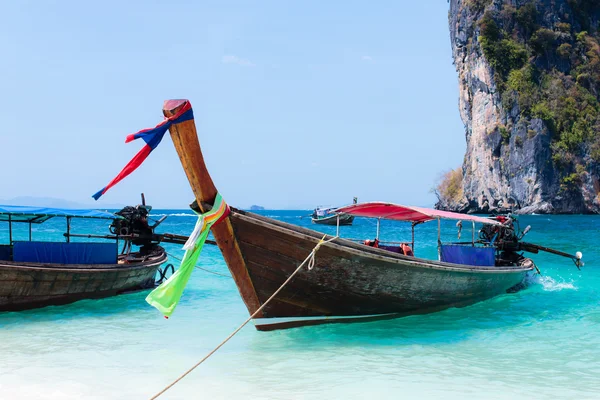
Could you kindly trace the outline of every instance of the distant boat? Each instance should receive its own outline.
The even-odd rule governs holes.
[[[354,218],[354,216],[347,214],[337,214],[331,211],[333,209],[324,209],[326,210],[316,208],[311,216],[311,221],[316,224],[330,225],[334,225],[334,226],[338,224],[338,216],[339,218],[339,225],[352,225]],[[320,216],[319,213],[324,212],[324,215]]]
[[[154,287],[157,270],[167,259],[166,251],[153,240],[142,238],[143,234],[152,235],[153,229],[144,221],[149,211],[130,206],[120,212],[125,215],[126,210],[140,218],[128,218],[105,211],[14,206],[0,206],[0,221],[8,222],[9,244],[0,244],[0,311],[14,311],[68,303],[83,299],[108,297],[126,292]],[[65,242],[34,241],[31,228],[33,224],[40,224],[55,218],[66,218]],[[113,222],[110,226],[111,235],[71,234],[71,219],[103,219]],[[29,228],[29,241],[18,241],[13,238],[13,224],[27,224]],[[111,240],[109,242],[71,242],[72,237],[99,238]],[[138,251],[131,251],[131,243],[142,246]],[[123,250],[119,254],[119,238],[124,242]]]
[[[327,225],[338,225],[338,217],[339,219],[339,225],[352,225],[355,216],[343,213],[337,213],[334,211],[338,208],[327,208],[317,207],[313,212],[311,216],[311,220],[313,223]],[[353,204],[357,204],[357,197],[354,197]]]

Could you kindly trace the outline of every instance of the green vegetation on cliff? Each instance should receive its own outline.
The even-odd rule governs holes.
[[[591,165],[600,163],[600,50],[598,24],[600,13],[600,0],[557,0],[550,5],[532,0],[515,7],[508,3],[500,7],[487,0],[471,0],[468,4],[472,9],[481,12],[479,22],[479,43],[486,58],[493,69],[496,86],[502,97],[502,104],[506,112],[512,114],[517,113],[526,120],[537,118],[542,119],[552,136],[552,161],[561,173],[561,187],[566,190],[576,189],[580,181],[580,177]]]

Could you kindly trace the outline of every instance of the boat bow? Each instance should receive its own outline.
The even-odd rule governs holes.
[[[193,118],[182,122],[172,124],[169,130],[178,155],[195,197],[197,204],[201,211],[206,212],[213,204],[218,192],[206,167],[198,138],[195,123]],[[219,223],[212,226],[211,230],[227,264],[243,299],[250,313],[254,313],[261,306],[255,291],[243,256],[235,236],[230,216],[226,216]],[[166,118],[174,116],[183,108],[190,104],[188,100],[166,100],[162,110]],[[262,317],[262,313],[258,313],[257,317]]]

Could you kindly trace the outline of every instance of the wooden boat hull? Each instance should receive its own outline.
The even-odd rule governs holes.
[[[86,265],[41,264],[33,263],[18,263],[6,261],[0,261],[0,311],[15,311],[69,303],[83,299],[102,298],[117,295],[121,293],[154,287],[157,269],[167,260],[167,254],[163,251],[143,262],[132,264]]]
[[[464,306],[502,294],[521,283],[533,267],[533,263],[516,267],[474,267],[408,257],[341,239],[322,245],[318,251],[314,268],[310,271],[303,268],[264,309],[262,317],[254,320],[257,330],[270,330],[325,323],[380,319],[433,312],[447,308]],[[262,305],[276,291],[313,249],[323,235],[317,232],[233,209],[230,220],[256,296]]]
[[[328,225],[332,225],[336,226],[338,222],[337,221],[337,215],[332,215],[327,217],[319,218],[311,218],[312,222],[316,224]],[[354,219],[354,215],[344,214],[340,214],[339,219],[339,225],[351,225]]]

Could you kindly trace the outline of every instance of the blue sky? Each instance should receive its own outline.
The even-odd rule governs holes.
[[[309,1],[215,2],[173,1],[116,2],[34,1],[4,2],[2,6],[0,82],[0,116],[3,121],[0,143],[2,149],[0,199],[32,195],[64,198],[102,207],[103,203],[137,203],[141,191],[155,207],[185,208],[193,196],[168,136],[140,168],[95,203],[90,196],[109,182],[144,143],[124,143],[125,135],[160,122],[163,99],[188,97],[194,107],[198,131],[206,162],[216,184],[228,203],[243,208],[255,203],[270,208],[308,209],[318,205],[346,205],[357,195],[361,201],[378,200],[429,206],[436,201],[430,190],[441,173],[462,163],[465,149],[464,128],[458,113],[458,83],[452,60],[447,22],[448,2],[439,0],[424,2]]]

